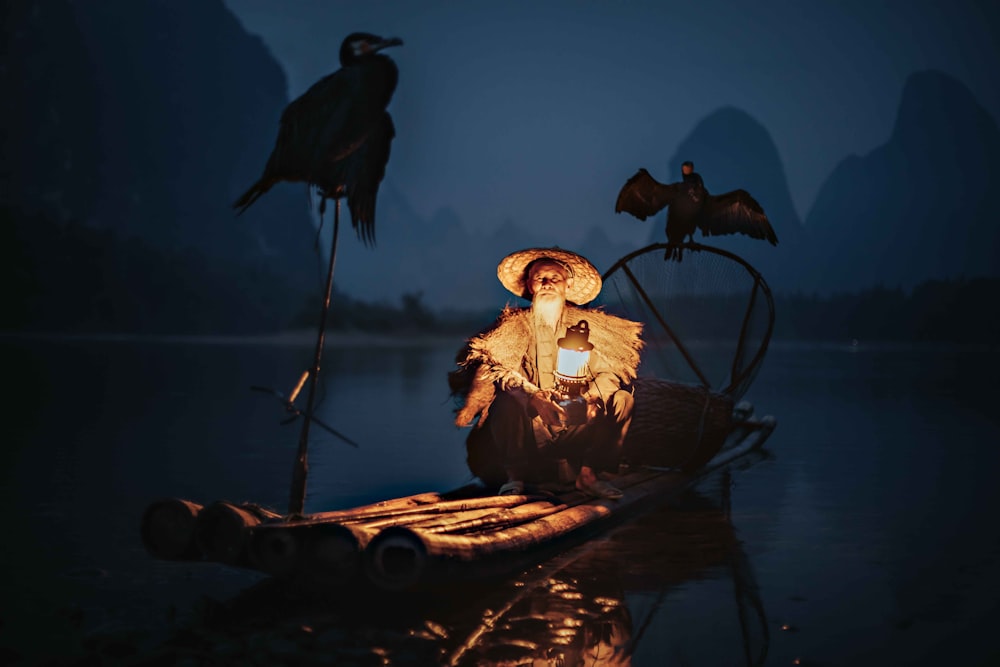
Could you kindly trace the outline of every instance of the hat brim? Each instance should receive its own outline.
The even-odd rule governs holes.
[[[566,289],[566,300],[577,305],[583,305],[593,300],[600,292],[602,285],[601,275],[587,259],[573,252],[557,248],[531,248],[512,253],[501,260],[497,269],[498,278],[505,288],[517,296],[530,300],[531,296],[525,281],[525,273],[528,266],[533,262],[540,259],[551,259],[563,265],[571,272],[572,286]]]

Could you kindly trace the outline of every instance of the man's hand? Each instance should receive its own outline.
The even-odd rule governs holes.
[[[543,391],[539,391],[532,395],[529,402],[541,418],[544,423],[551,425],[561,425],[567,419],[567,414],[565,410],[555,402],[549,392]]]
[[[599,394],[590,394],[588,393],[584,395],[587,405],[587,418],[588,422],[596,418],[600,415],[604,414],[605,408],[605,403]]]

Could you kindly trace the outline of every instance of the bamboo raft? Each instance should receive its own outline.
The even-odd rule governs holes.
[[[777,424],[773,417],[754,418],[752,405],[744,402],[735,407],[727,434],[696,469],[671,467],[635,466],[613,480],[624,496],[619,500],[595,499],[566,484],[516,496],[487,495],[483,486],[471,485],[445,493],[424,493],[352,508],[288,517],[255,505],[219,501],[206,506],[184,499],[165,499],[150,504],[142,518],[141,536],[146,549],[155,559],[217,562],[261,572],[312,590],[370,583],[383,590],[398,591],[511,572],[588,537],[652,505],[679,494],[709,474],[761,448]]]

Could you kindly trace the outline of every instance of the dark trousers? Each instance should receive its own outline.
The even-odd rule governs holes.
[[[527,480],[541,480],[553,475],[555,460],[565,457],[574,468],[586,465],[597,471],[617,471],[621,450],[621,443],[631,421],[634,404],[633,396],[629,391],[619,389],[609,397],[602,412],[586,424],[555,429],[551,441],[538,445],[532,427],[532,420],[536,414],[530,406],[507,392],[499,392],[490,407],[486,421],[472,432],[467,440],[468,462],[471,472],[489,485],[498,485],[506,482],[508,468],[515,477]]]

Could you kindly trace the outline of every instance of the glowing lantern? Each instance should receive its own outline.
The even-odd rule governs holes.
[[[558,349],[555,376],[562,393],[574,396],[581,394],[588,381],[590,351],[595,347],[589,340],[589,323],[585,320],[580,320],[576,326],[571,326],[567,329],[566,336],[557,341]]]

